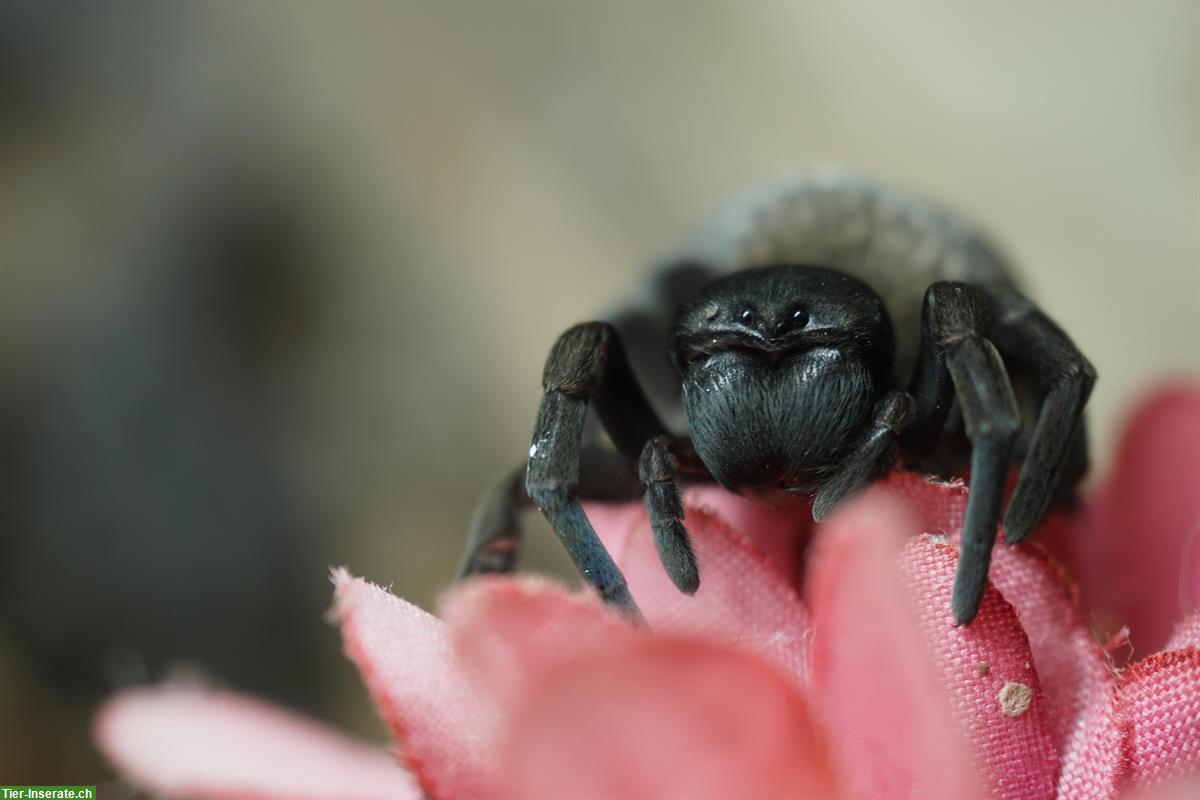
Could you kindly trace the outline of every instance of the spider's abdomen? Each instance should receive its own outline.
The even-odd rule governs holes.
[[[733,491],[754,488],[812,491],[839,465],[867,423],[876,393],[872,372],[859,358],[832,348],[817,348],[793,353],[775,361],[767,353],[738,350],[719,352],[691,363],[683,381],[683,399],[696,452],[717,481]]]
[[[718,274],[777,264],[822,264],[837,269],[866,283],[882,298],[896,331],[897,345],[893,376],[901,385],[908,380],[917,355],[923,295],[927,287],[936,281],[961,281],[980,286],[1016,286],[1002,252],[972,224],[925,199],[834,167],[762,182],[731,198],[700,226],[697,232],[680,243],[668,262],[704,265]]]

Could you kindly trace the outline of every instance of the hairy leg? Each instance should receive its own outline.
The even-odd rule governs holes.
[[[945,426],[952,390],[961,410],[965,429],[972,446],[970,490],[962,533],[962,541],[952,598],[952,611],[958,625],[969,623],[976,614],[986,586],[991,554],[997,532],[1006,481],[1014,443],[1022,425],[1017,404],[1003,361],[988,336],[990,316],[986,298],[979,290],[961,283],[936,283],[926,292],[922,323],[922,346],[910,391],[917,403],[910,446],[930,449]]]
[[[1029,300],[1011,289],[993,291],[991,297],[996,316],[992,336],[1005,360],[1031,376],[1042,399],[1028,449],[1004,523],[1007,540],[1012,544],[1024,540],[1042,519],[1053,499],[1086,473],[1088,459],[1083,410],[1097,377],[1093,367],[1064,332]]]
[[[892,390],[876,405],[874,424],[836,474],[820,488],[816,495],[813,506],[814,520],[821,521],[844,499],[873,481],[891,468],[896,459],[899,438],[912,422],[914,411],[914,400],[906,391]]]
[[[456,577],[463,578],[478,574],[507,573],[514,570],[520,549],[522,534],[520,514],[534,506],[525,489],[526,462],[522,462],[493,486],[480,500],[469,530],[466,551]],[[581,499],[604,502],[624,502],[639,498],[644,490],[628,461],[618,453],[596,447],[583,447],[581,451],[580,477],[576,492]]]
[[[565,332],[556,342],[547,361],[543,379],[544,393],[535,424],[525,479],[526,494],[544,512],[584,579],[597,590],[602,598],[635,619],[641,617],[624,579],[585,515],[579,497],[582,434],[587,409],[590,403],[619,451],[632,460],[638,457],[646,441],[667,433],[634,378],[616,331],[609,323],[596,322],[577,325]]]

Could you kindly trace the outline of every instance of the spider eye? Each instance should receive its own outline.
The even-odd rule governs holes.
[[[747,325],[754,323],[755,316],[754,312],[751,308],[747,307],[741,310],[738,317],[740,322]]]
[[[802,327],[807,324],[809,320],[809,316],[806,310],[802,308],[795,308],[791,314],[791,319],[793,327]]]

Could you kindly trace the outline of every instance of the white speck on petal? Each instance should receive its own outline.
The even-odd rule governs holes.
[[[1001,689],[999,693],[999,699],[1003,713],[1009,717],[1016,717],[1026,712],[1030,706],[1033,698],[1032,691],[1029,686],[1015,682],[1008,682]]]

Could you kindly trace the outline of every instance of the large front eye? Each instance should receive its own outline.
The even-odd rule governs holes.
[[[803,307],[797,307],[792,310],[790,317],[792,326],[796,328],[805,326],[809,320],[809,314]]]
[[[744,307],[739,313],[738,318],[741,323],[745,325],[749,325],[753,324],[755,317],[754,311],[749,307]]]

